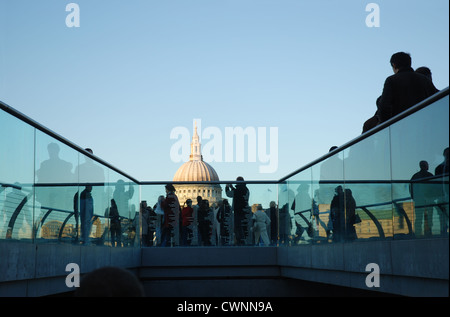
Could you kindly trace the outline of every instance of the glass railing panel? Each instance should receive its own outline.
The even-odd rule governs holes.
[[[342,222],[339,217],[337,217],[338,206],[343,203],[338,201],[338,193],[344,188],[343,157],[343,152],[339,152],[311,167],[312,181],[312,192],[315,203],[317,206],[313,207],[319,210],[314,212],[319,216],[315,218],[318,223],[316,237],[317,241],[330,241],[337,242],[341,241],[341,233],[339,232]]]
[[[85,187],[87,184],[92,186],[91,194],[93,198],[94,204],[94,209],[98,212],[104,212],[110,203],[106,189],[105,185],[109,174],[109,169],[103,166],[88,156],[80,153],[80,164],[75,169],[75,174],[81,187]]]
[[[403,236],[416,238],[448,235],[448,174],[444,177],[438,167],[444,160],[444,153],[449,145],[449,106],[449,99],[448,95],[429,106],[407,117],[391,126],[392,177],[393,183],[393,199],[397,214],[397,220],[394,224],[394,232],[399,238]]]
[[[79,153],[80,163],[75,169],[74,174],[77,181],[78,187],[73,194],[73,204],[74,216],[68,219],[67,225],[76,227],[76,235],[75,242],[83,244],[110,245],[108,238],[108,221],[106,216],[109,206],[109,202],[105,185],[107,178],[109,172],[107,168],[101,165],[85,154]]]
[[[289,213],[289,219],[285,219],[284,230],[288,231],[289,241],[288,245],[295,245],[308,243],[321,240],[321,236],[326,238],[326,229],[321,231],[321,221],[318,206],[316,202],[313,198],[314,194],[312,183],[312,170],[309,168],[295,175],[287,180],[287,192],[289,204],[287,206]],[[279,232],[282,232],[281,227]]]
[[[168,197],[166,193],[165,184],[149,184],[141,185],[141,199],[148,207],[144,218],[149,220],[141,222],[143,226],[147,221],[148,229],[143,228],[142,246],[218,246],[249,245],[275,245],[277,238],[277,186],[276,182],[270,183],[257,182],[245,184],[249,194],[246,209],[233,208],[235,197],[228,197],[226,192],[231,196],[231,188],[227,184],[213,183],[174,183],[175,194],[180,205],[181,214],[175,215],[172,221],[166,222],[164,212],[158,205],[159,199],[164,200]],[[269,220],[264,225],[255,223],[254,219],[262,212],[257,210],[264,212]],[[187,206],[190,199],[192,210]],[[198,195],[202,198],[200,203],[197,199]],[[231,184],[235,189],[238,184]],[[264,216],[260,219],[267,220]]]
[[[273,246],[277,245],[278,236],[279,210],[277,203],[278,199],[278,185],[274,183],[251,183],[246,185],[250,192],[249,201],[249,205],[251,209],[251,218],[248,224],[250,227],[250,235],[247,239],[247,245],[266,246],[270,245]],[[228,198],[231,205],[234,199]]]
[[[111,198],[119,201],[118,213],[123,227],[118,236],[124,238],[114,245],[123,246],[136,246],[140,244],[139,201],[139,185],[125,177],[114,169],[93,159],[83,151],[77,149],[77,145],[71,145],[50,131],[46,133],[44,127],[40,127],[35,123],[18,113],[17,117],[7,112],[15,113],[13,109],[6,108],[0,112],[0,204],[0,240],[8,239],[32,241],[41,243],[58,242],[81,244],[111,245]],[[131,188],[132,193],[125,203],[119,192],[122,183]]]
[[[74,170],[78,164],[78,152],[74,150],[70,147],[40,131],[36,129],[35,156],[35,225],[36,229],[35,236],[37,242],[66,241],[71,241],[75,239],[77,235],[75,227],[67,223],[68,219],[73,218],[74,194],[78,191],[77,180],[74,174]]]
[[[33,186],[34,164],[34,129],[21,121],[0,110],[0,217],[0,240],[18,240],[31,241],[32,237],[33,219],[33,210],[34,190]]]
[[[278,231],[279,245],[288,246],[292,243],[291,242],[293,231],[293,211],[290,209],[293,204],[294,199],[295,195],[293,190],[288,186],[289,178],[288,180],[281,182],[278,187],[278,224],[279,226]]]
[[[393,235],[392,225],[393,217],[390,157],[389,129],[386,128],[344,150],[345,206],[345,222],[346,240],[351,241],[358,239],[384,239]]]
[[[162,209],[158,207],[158,201],[164,198],[166,194],[165,191],[164,184],[155,184],[153,185],[140,185],[141,197],[141,207],[143,202],[145,204],[141,209],[145,212],[141,227],[142,233],[142,238],[141,243],[143,247],[161,246],[162,229],[164,218],[164,214]],[[184,201],[180,199],[180,205]],[[195,200],[193,202],[195,205]],[[196,237],[195,241],[197,241]]]
[[[104,202],[109,206],[106,210],[100,210],[97,214],[99,220],[105,229],[102,231],[111,246],[118,247],[135,247],[140,245],[140,231],[141,225],[139,212],[140,206],[139,198],[140,200],[139,186],[134,182],[130,180],[126,177],[114,171],[110,170],[108,174],[108,181],[105,190],[108,202]]]

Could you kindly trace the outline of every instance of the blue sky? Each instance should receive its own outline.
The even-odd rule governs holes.
[[[385,78],[393,73],[388,61],[393,53],[403,51],[411,53],[414,68],[427,65],[433,71],[433,80],[438,90],[447,87],[449,80],[449,4],[447,0],[420,1],[304,0],[183,0],[154,1],[82,0],[66,1],[60,0],[0,0],[0,100],[82,147],[91,147],[96,155],[139,180],[171,180],[181,163],[172,161],[170,152],[177,140],[170,138],[171,131],[179,126],[192,130],[194,119],[201,119],[202,129],[213,127],[225,136],[226,127],[255,128],[278,128],[278,168],[272,173],[260,173],[261,161],[249,162],[246,154],[244,162],[211,162],[222,180],[231,180],[240,175],[253,180],[278,179],[328,152],[331,145],[343,145],[360,134],[363,122],[375,113],[375,100],[381,93]],[[80,27],[69,28],[66,24],[66,5],[72,1],[80,7]],[[366,25],[366,5],[372,2],[379,6],[380,26],[371,28]]]

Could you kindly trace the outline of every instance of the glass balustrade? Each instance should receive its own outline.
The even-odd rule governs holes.
[[[144,246],[224,246],[277,245],[278,237],[278,224],[277,192],[278,184],[274,182],[225,182],[163,183],[157,183],[147,182],[141,185],[141,197],[148,209],[145,218],[148,225],[148,230],[144,230],[142,240]],[[166,184],[173,184],[180,209],[174,208],[174,214],[164,213],[164,200],[170,196],[166,191]],[[243,187],[245,187],[245,196],[240,194]],[[260,224],[255,219],[261,214]]]
[[[343,148],[333,155],[285,179],[280,184],[280,192],[279,199],[280,213],[290,214],[291,223],[280,221],[280,242],[290,245],[302,243],[345,242],[381,239],[403,239],[448,237],[449,182],[448,184],[449,104],[448,94],[426,107],[409,115],[371,135]],[[287,243],[282,241],[289,235],[294,238]],[[296,232],[303,231],[302,238],[298,239]]]
[[[283,179],[275,181],[248,181],[244,183],[250,195],[241,199],[232,195],[230,189],[242,186],[241,182],[214,182],[172,183],[181,208],[177,214],[164,213],[158,206],[158,201],[166,197],[166,183],[154,182],[138,182],[122,172],[19,114],[15,115],[3,103],[0,115],[0,240],[34,243],[62,243],[116,247],[193,246],[246,246],[251,245],[292,246],[315,243],[336,243],[371,240],[448,237],[449,185],[448,181],[449,103],[447,89],[445,94],[425,107],[389,125],[381,126],[376,132],[360,137]],[[193,212],[187,207],[189,198],[192,202]],[[198,195],[202,197],[202,204],[197,201]]]
[[[39,243],[65,243],[87,245],[103,245],[121,247],[140,246],[139,198],[139,184],[123,174],[88,155],[85,151],[42,129],[30,120],[19,118],[11,114],[6,105],[0,114],[0,240]],[[112,209],[114,203],[118,206]]]

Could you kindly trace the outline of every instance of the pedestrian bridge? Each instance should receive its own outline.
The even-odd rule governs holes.
[[[448,234],[449,185],[448,180],[449,108],[448,87],[406,111],[279,180],[244,182],[251,192],[249,204],[254,210],[261,206],[274,222],[267,229],[271,242],[268,247],[253,239],[250,208],[244,225],[246,233],[245,246],[235,246],[233,221],[229,222],[228,239],[221,239],[221,232],[211,215],[210,236],[211,247],[201,245],[194,222],[189,246],[180,246],[178,222],[169,247],[159,247],[159,221],[155,214],[150,241],[143,239],[141,200],[153,206],[164,189],[165,182],[139,181],[46,128],[4,103],[0,103],[0,214],[0,296],[36,296],[57,295],[73,291],[65,281],[71,272],[67,264],[75,263],[82,275],[102,266],[117,266],[127,268],[135,272],[143,284],[147,296],[155,297],[266,296],[330,296],[368,294],[418,296],[448,296],[449,249]],[[118,205],[120,227],[114,227],[110,206],[112,198]],[[421,160],[427,162],[429,174],[418,174]],[[88,225],[83,218],[88,209],[93,212]],[[214,182],[222,187],[235,181]]]

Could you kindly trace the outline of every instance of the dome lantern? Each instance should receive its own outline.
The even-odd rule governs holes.
[[[173,180],[175,182],[210,182],[219,181],[218,175],[213,167],[204,161],[201,152],[201,145],[197,131],[197,124],[195,123],[194,133],[192,138],[191,147],[191,152],[188,161],[181,165],[175,174]],[[203,199],[209,200],[210,204],[214,204],[222,199],[222,190],[220,184],[175,184],[177,196],[182,204],[187,199],[191,199],[195,204],[197,196],[202,196]]]

